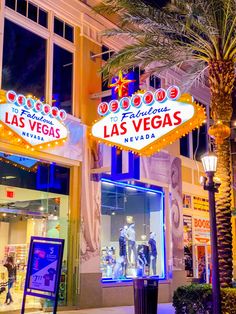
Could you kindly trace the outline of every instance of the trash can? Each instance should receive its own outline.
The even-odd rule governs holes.
[[[134,300],[135,314],[157,314],[157,310],[158,290],[158,281],[159,281],[158,277],[152,278],[145,277],[143,278],[137,278],[133,279],[134,295]]]

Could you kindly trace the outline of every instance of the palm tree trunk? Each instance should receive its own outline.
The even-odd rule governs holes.
[[[230,143],[230,139],[225,139],[223,143],[217,145],[218,164],[216,176],[220,179],[221,185],[219,189],[219,193],[216,194],[216,212],[217,224],[218,242],[219,264],[219,271],[221,286],[223,287],[227,287],[231,286],[232,282],[233,265],[232,262],[232,237],[231,214],[231,206],[232,202],[231,191],[231,184],[232,180],[231,175],[231,164]],[[211,115],[215,123],[219,120],[229,127],[232,114],[232,91],[234,83],[234,64],[230,61],[214,61],[209,64],[209,78],[211,94]]]
[[[216,176],[220,178],[221,184],[219,191],[216,195],[216,211],[217,225],[218,243],[219,265],[220,282],[222,287],[228,287],[232,285],[233,264],[232,261],[232,237],[231,214],[231,200],[232,202],[231,193],[231,171],[230,148],[230,142],[227,138],[222,145],[218,145],[217,148],[218,164]]]

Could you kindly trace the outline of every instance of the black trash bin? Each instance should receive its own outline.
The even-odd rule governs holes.
[[[133,280],[134,294],[134,300],[135,314],[157,314],[157,310],[158,290],[158,277],[152,278],[147,278],[136,278]]]

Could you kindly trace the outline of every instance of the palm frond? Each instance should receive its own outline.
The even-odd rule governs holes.
[[[163,70],[169,67],[179,66],[194,59],[193,73],[188,74],[190,83],[201,80],[203,72],[204,73],[205,64],[213,60],[235,59],[236,47],[235,31],[236,21],[235,15],[236,9],[236,5],[235,0],[190,0],[186,1],[178,0],[172,0],[170,4],[165,7],[161,8],[150,5],[141,0],[103,0],[101,4],[95,7],[96,12],[108,14],[116,14],[119,18],[119,28],[105,31],[104,36],[124,36],[131,39],[131,43],[112,56],[102,70],[105,77],[117,70],[128,69],[134,66],[148,67],[156,61],[160,61],[157,71]]]

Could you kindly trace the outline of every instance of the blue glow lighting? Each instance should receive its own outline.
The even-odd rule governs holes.
[[[127,277],[129,278],[115,279],[109,278],[105,278],[101,279],[101,282],[105,284],[112,283],[117,283],[122,282],[122,283],[126,282],[129,283],[133,281],[133,278],[131,278]]]
[[[48,189],[50,188],[59,189],[61,188],[61,184],[59,180],[56,179],[55,174],[55,165],[53,162],[49,167],[49,179],[48,176],[44,176],[42,173],[43,168],[46,168],[41,165],[38,166],[38,170],[36,174],[36,185],[38,190]]]
[[[102,183],[106,184],[107,183],[111,183],[109,184],[119,186],[123,187],[126,187],[142,191],[147,192],[151,192],[157,194],[162,194],[160,195],[164,196],[164,192],[162,191],[150,188],[148,188],[136,185],[135,186],[131,184],[125,182],[117,181],[113,181],[106,178],[101,178]]]

